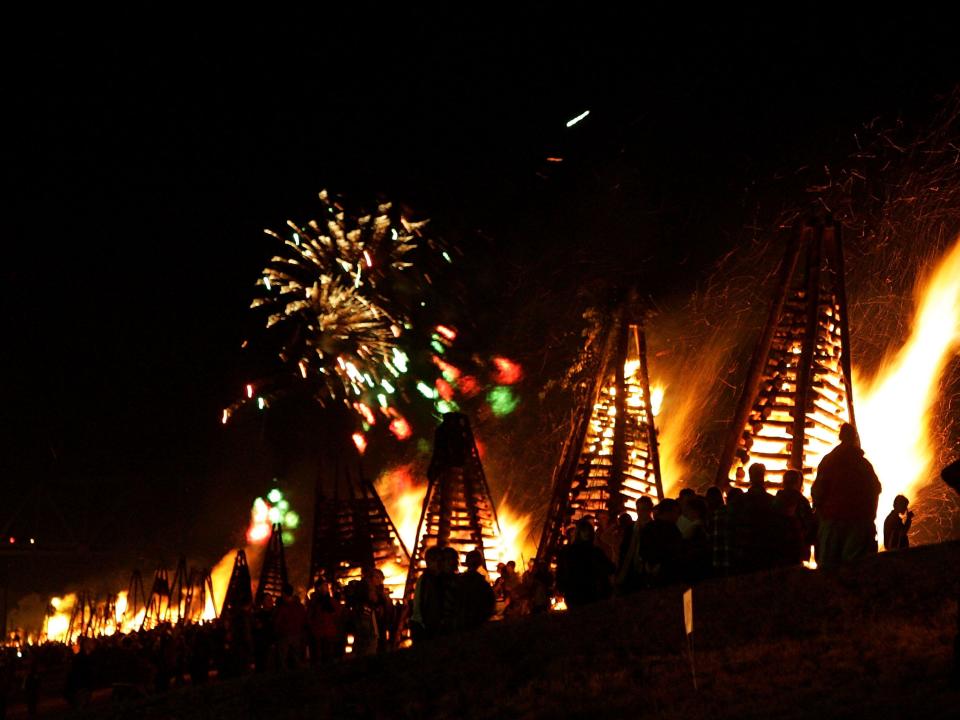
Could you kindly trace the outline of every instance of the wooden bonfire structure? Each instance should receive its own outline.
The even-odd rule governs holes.
[[[232,572],[220,611],[221,616],[230,616],[233,612],[242,611],[253,603],[252,582],[245,551],[240,548],[236,554]]]
[[[663,497],[657,438],[647,365],[645,336],[640,316],[632,297],[608,318],[602,331],[603,345],[589,403],[575,412],[570,432],[561,452],[561,460],[554,473],[552,498],[538,550],[538,560],[547,561],[554,559],[557,549],[564,543],[564,529],[581,518],[589,516],[602,523],[611,522],[624,510],[635,510],[638,497],[648,496],[658,503]]]
[[[277,523],[272,525],[272,531],[264,553],[264,557],[254,602],[256,608],[266,607],[268,603],[275,606],[282,595],[283,587],[288,583],[288,577],[282,535],[282,526]]]
[[[388,579],[399,576],[401,580],[409,565],[409,554],[372,483],[363,476],[360,457],[352,442],[347,437],[327,459],[324,472],[317,482],[311,562],[311,582],[321,577],[343,584],[354,579],[359,579],[364,570],[380,568]]]
[[[430,546],[450,547],[456,550],[462,559],[466,552],[476,549],[483,553],[485,566],[489,572],[495,572],[501,533],[495,509],[468,418],[460,413],[446,413],[435,433],[434,450],[428,472],[428,482],[403,598],[410,599],[418,578],[425,568],[425,552]]]
[[[807,494],[820,459],[835,445],[841,423],[854,423],[849,330],[844,282],[844,266],[840,227],[831,221],[816,221],[804,225],[798,234],[791,238],[781,269],[766,325],[754,353],[718,469],[717,484],[724,487],[729,482],[744,486],[748,480],[736,471],[757,462],[766,466],[768,484],[780,483],[785,469],[801,470]]]

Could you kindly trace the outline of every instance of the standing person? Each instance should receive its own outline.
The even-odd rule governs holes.
[[[345,644],[342,639],[343,616],[342,607],[332,594],[330,583],[321,577],[316,583],[314,592],[308,604],[307,613],[307,620],[312,640],[311,647],[311,663],[315,664],[321,662],[325,663],[341,658]]]
[[[438,580],[441,554],[441,548],[437,546],[431,546],[424,552],[425,569],[418,578],[415,585],[410,618],[410,627],[411,639],[414,645],[418,646],[433,637],[439,622],[438,618],[440,605]]]
[[[609,597],[611,590],[610,580],[615,570],[613,564],[600,548],[594,545],[594,527],[589,519],[581,518],[576,524],[576,536],[574,542],[560,549],[557,560],[557,587],[569,608],[576,608]]]
[[[795,544],[790,544],[789,539],[787,552],[795,550],[800,562],[809,560],[810,552],[810,546],[816,542],[817,521],[809,501],[802,491],[803,479],[801,472],[795,469],[789,469],[784,472],[783,481],[783,487],[777,494],[774,500],[774,507],[781,515],[790,518],[788,529]],[[798,533],[802,534],[802,540],[797,537]]]
[[[368,586],[362,580],[352,580],[347,584],[345,595],[349,612],[349,628],[353,636],[353,643],[351,647],[351,657],[359,657],[377,654],[378,649],[379,635],[376,613],[371,602]]]
[[[819,519],[817,554],[819,567],[828,569],[846,561],[857,560],[877,550],[875,521],[881,486],[873,467],[865,458],[856,429],[850,423],[844,423],[839,430],[840,444],[824,457],[817,470],[817,476],[812,488],[814,507]]]
[[[904,495],[897,495],[894,500],[892,510],[885,519],[884,526],[884,548],[889,551],[909,548],[909,539],[908,534],[913,520],[913,512],[908,510],[909,501]],[[900,518],[905,515],[906,521]]]
[[[277,635],[277,643],[280,669],[285,668],[295,669],[300,665],[304,654],[307,625],[307,617],[306,610],[290,584],[286,583],[283,587],[281,600],[277,610],[274,623]]]
[[[682,548],[682,535],[677,525],[681,515],[681,505],[678,500],[666,499],[659,503],[654,511],[654,519],[642,529],[639,541],[639,555],[643,558],[645,577],[652,586],[668,585],[679,580]]]
[[[457,577],[459,588],[459,612],[458,629],[470,629],[478,627],[487,621],[494,614],[496,599],[492,588],[483,575],[478,570],[483,564],[483,556],[481,552],[475,549],[467,553],[465,557],[466,572]]]

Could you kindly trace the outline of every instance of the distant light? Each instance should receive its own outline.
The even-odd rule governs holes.
[[[300,241],[299,236],[297,233],[293,233],[293,239],[296,245],[298,246],[300,245]]]
[[[386,380],[381,381],[381,385],[386,391],[386,392],[391,394],[395,392],[395,388]]]
[[[274,488],[268,493],[267,498],[271,503],[276,504],[283,500],[283,495],[282,491],[278,488]]]
[[[452,259],[448,252],[444,251],[443,250],[442,255],[444,258],[448,263],[452,263]]]
[[[265,276],[263,279],[265,287],[269,291],[272,289],[271,284],[269,279],[270,278]]]
[[[298,514],[294,511],[290,511],[285,514],[284,519],[284,525],[291,529],[296,529],[300,522],[300,518]]]
[[[275,524],[280,522],[281,518],[281,511],[276,507],[271,507],[268,512],[268,518],[271,524]]]
[[[10,544],[14,544],[16,541],[16,540],[13,536],[9,537],[9,542]]]
[[[399,236],[398,232],[397,232],[396,228],[392,228],[391,230],[392,238],[393,240],[397,240]]]
[[[222,424],[226,425],[229,419],[229,411],[228,409],[224,409],[222,415],[222,421],[221,419]]]
[[[442,343],[436,340],[432,340],[430,344],[435,351],[440,354],[444,354],[446,350]]]
[[[586,110],[586,111],[566,122],[566,127],[569,128],[580,122],[590,114],[590,110]]]
[[[29,541],[31,545],[35,544],[35,539],[31,537]]]
[[[559,157],[548,157],[545,159],[549,162],[551,162],[558,163],[563,161],[563,158]]]
[[[17,652],[17,656],[18,658],[22,658],[23,656],[21,651],[19,649]]]
[[[307,377],[307,368],[304,362],[299,360],[298,365],[302,376],[305,380]]]
[[[372,260],[370,255],[368,251],[364,249],[363,253],[364,257],[367,267],[372,267]]]
[[[263,397],[258,397],[257,401],[258,403],[258,407],[261,411],[262,410],[266,407],[266,403]]]
[[[379,404],[382,408],[386,408],[388,404],[386,396],[383,394],[378,394],[377,399]]]
[[[285,547],[294,544],[295,539],[293,533],[285,531],[281,535],[282,541]]]
[[[361,455],[365,452],[367,445],[366,439],[363,434],[356,432],[352,434],[352,439]]]

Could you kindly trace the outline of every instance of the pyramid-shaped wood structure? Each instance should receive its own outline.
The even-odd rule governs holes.
[[[589,403],[577,409],[554,476],[552,500],[538,550],[540,560],[550,560],[564,541],[564,529],[584,516],[590,516],[601,522],[613,521],[621,512],[635,510],[638,497],[647,496],[658,502],[663,496],[655,418],[647,365],[645,334],[634,302],[630,299],[609,317],[603,328],[605,339]]]
[[[240,548],[236,554],[233,569],[220,611],[220,615],[229,615],[232,611],[253,605],[252,581],[245,551]]]
[[[348,437],[329,447],[323,462],[323,471],[317,481],[311,561],[311,581],[322,577],[344,584],[352,579],[358,579],[365,569],[379,568],[389,578],[405,574],[409,564],[409,555],[382,501],[370,481],[364,477],[359,454]]]
[[[840,228],[830,220],[807,222],[791,240],[782,265],[767,321],[753,355],[744,388],[734,416],[717,475],[717,484],[724,487],[728,481],[745,486],[747,479],[737,480],[737,470],[759,462],[767,468],[767,482],[775,487],[787,468],[802,470],[805,489],[808,493],[819,461],[836,443],[841,423],[854,423],[849,332],[844,280],[843,252]]]
[[[282,535],[282,526],[278,523],[273,525],[270,537],[265,550],[264,557],[254,602],[255,607],[260,608],[264,607],[269,597],[275,606],[282,595],[283,587],[287,584],[288,579]]]
[[[489,572],[495,572],[501,543],[501,533],[495,510],[468,418],[460,413],[446,413],[435,433],[434,451],[428,471],[428,483],[405,589],[405,597],[409,598],[425,566],[424,553],[430,546],[451,547],[458,551],[462,560],[466,552],[476,549],[483,553],[486,567]]]

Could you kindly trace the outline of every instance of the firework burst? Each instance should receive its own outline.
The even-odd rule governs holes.
[[[388,411],[396,380],[407,370],[408,359],[400,343],[411,328],[410,313],[424,274],[417,272],[413,259],[423,240],[421,230],[426,222],[411,222],[389,203],[379,204],[375,213],[354,215],[325,191],[319,194],[323,218],[302,225],[289,220],[286,236],[268,229],[264,232],[282,244],[282,251],[270,258],[257,283],[259,293],[250,306],[265,315],[265,325],[279,340],[279,357],[287,368],[312,388],[315,396],[321,402],[344,400],[369,422],[370,407],[378,405]],[[285,382],[270,381],[257,384],[256,401],[262,409]],[[254,399],[252,387],[248,386],[244,403]],[[224,410],[224,423],[236,407]]]

